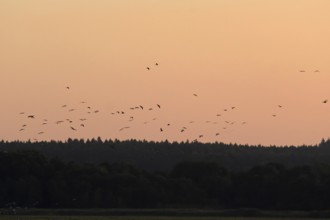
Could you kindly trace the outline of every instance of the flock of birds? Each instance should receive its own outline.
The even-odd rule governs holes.
[[[58,125],[65,125],[70,131],[76,132],[80,129],[85,128],[86,124],[85,122],[91,118],[90,115],[100,113],[100,110],[93,108],[85,101],[81,101],[80,103],[84,110],[85,116],[83,117],[78,117],[79,119],[75,120],[68,118],[52,121],[48,119],[44,118],[40,123],[41,126],[46,126],[52,123]],[[157,103],[152,106],[147,107],[143,105],[139,105],[133,106],[128,109],[123,109],[110,112],[111,115],[117,115],[128,116],[127,121],[131,122],[135,120],[135,117],[132,111],[150,111],[161,110],[162,106]],[[229,128],[235,124],[245,125],[248,123],[245,121],[238,122],[229,120],[222,120],[226,124],[220,129],[225,130]],[[25,116],[30,120],[38,120],[39,118],[36,114],[29,114],[25,112],[20,112],[19,114]],[[78,109],[74,108],[70,108],[68,104],[63,104],[60,108],[72,114]],[[157,128],[159,132],[164,132],[173,125],[170,123],[165,123],[164,125]],[[182,133],[187,131],[189,129],[189,125],[184,126],[176,127],[177,131]],[[18,130],[19,132],[23,132],[28,129],[29,125],[25,122]],[[231,107],[223,109],[223,112],[233,111],[237,110],[236,106],[231,106]],[[131,128],[131,126],[123,126],[118,129],[119,132],[126,130]],[[47,132],[41,128],[40,131],[36,132],[36,135],[40,136]],[[200,134],[192,141],[198,141],[205,136],[204,134]],[[219,121],[214,121],[208,120],[203,123],[218,124]],[[214,137],[220,136],[222,132],[218,131],[213,134]],[[213,116],[218,117],[222,117],[224,113],[218,113]],[[199,97],[197,93],[192,93],[192,96],[197,98]],[[69,91],[71,90],[70,86],[66,86],[65,89]],[[325,104],[329,101],[326,99],[321,102]],[[196,121],[189,121],[188,124],[193,124]],[[149,66],[145,68],[149,71],[152,69]],[[283,105],[277,105],[278,108],[283,108]],[[143,124],[148,124],[150,121],[144,121]],[[38,138],[34,137],[33,140],[38,142]],[[154,117],[151,121],[155,121],[158,118]],[[277,117],[277,114],[272,114],[272,117]],[[157,67],[160,65],[156,62],[155,65]],[[300,70],[300,72],[305,72],[305,70]],[[319,70],[315,70],[314,72],[319,72]]]

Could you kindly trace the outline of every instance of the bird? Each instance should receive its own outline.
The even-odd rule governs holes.
[[[147,109],[150,111],[154,109],[152,108]]]
[[[164,129],[160,128],[160,132],[163,132],[163,130]]]
[[[227,111],[227,109],[224,109],[224,111]]]
[[[214,134],[217,136],[218,136],[221,134],[219,133]]]
[[[193,94],[196,98],[198,95],[194,93],[195,94]]]
[[[314,72],[321,72],[319,70],[315,70]]]
[[[35,118],[35,116],[33,115],[28,115],[28,118]]]
[[[67,85],[66,89],[70,89],[69,85],[68,87]]]
[[[327,99],[323,101],[323,103],[327,103],[329,101]]]
[[[28,125],[24,124],[23,123],[22,127],[26,127]]]
[[[19,114],[26,114],[24,112],[20,112]]]
[[[81,118],[80,121],[84,121],[88,119],[85,118]]]
[[[168,123],[167,126],[170,126],[170,123]]]
[[[271,116],[275,117],[278,115],[274,114]]]
[[[231,109],[235,109],[237,107],[231,107]]]
[[[119,131],[123,131],[122,130],[130,128],[131,127],[126,126],[128,127],[123,127],[119,129]]]
[[[42,125],[46,125],[48,123],[45,122],[43,123],[42,124]]]
[[[70,109],[69,112],[71,112],[75,110],[76,109]]]
[[[76,129],[75,128],[71,126],[70,128],[72,128],[70,129],[76,131]]]
[[[57,125],[64,122],[65,121],[57,121],[56,123]]]
[[[300,70],[300,72],[305,72],[305,70]]]
[[[215,115],[218,117],[219,117],[222,115],[220,114]]]
[[[143,110],[143,106],[141,105],[138,106]]]
[[[148,67],[145,69],[150,70],[150,68]]]
[[[99,111],[100,110],[95,110],[94,113],[98,113]]]
[[[157,103],[158,108],[160,108],[162,107],[158,104]]]
[[[42,131],[37,134],[41,135],[39,134],[44,134],[44,132]]]
[[[160,64],[156,63],[154,64],[157,66]]]
[[[84,124],[80,124],[80,126],[84,127]]]
[[[202,138],[203,136],[204,135],[199,135],[199,138]]]
[[[63,108],[67,107],[67,105],[62,105],[62,109]]]
[[[279,108],[282,108],[282,105],[278,105]]]
[[[18,131],[23,131],[25,129],[22,128]]]

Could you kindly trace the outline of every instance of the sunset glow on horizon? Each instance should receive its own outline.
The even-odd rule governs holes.
[[[317,144],[324,138],[330,137],[330,40],[330,0],[293,0],[289,1],[241,0],[161,0],[157,1],[109,0],[90,1],[86,0],[0,0],[0,99],[2,110],[0,117],[0,140],[64,140],[71,138],[135,139],[181,141],[219,142],[244,144],[285,145]]]

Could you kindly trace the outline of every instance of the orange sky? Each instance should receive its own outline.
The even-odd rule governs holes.
[[[36,138],[40,140],[101,137],[105,138],[161,140],[192,140],[201,135],[200,142],[217,141],[267,145],[314,144],[330,136],[330,103],[321,103],[326,99],[330,99],[330,24],[330,1],[326,0],[204,0],[94,0],[0,0],[0,99],[1,105],[0,126],[0,139],[11,140],[24,140]],[[138,104],[154,110],[129,110]],[[66,122],[56,126],[55,121],[71,119],[73,123]],[[87,118],[84,128],[80,126],[79,118]],[[87,106],[101,112],[88,114]],[[126,111],[124,115],[111,115],[118,110]],[[36,115],[36,119],[27,119],[28,114]],[[23,123],[27,125],[24,131],[19,131]],[[119,129],[127,126],[131,127],[120,132]],[[188,128],[183,132],[179,132],[183,126]],[[47,125],[42,125],[44,119],[48,120]],[[70,130],[70,126],[75,127],[77,131]],[[61,108],[65,103],[69,107]],[[133,115],[134,121],[128,121]],[[77,110],[69,112],[72,107]],[[160,104],[161,110],[155,105]]]

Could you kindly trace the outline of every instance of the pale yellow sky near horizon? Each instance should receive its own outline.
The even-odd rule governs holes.
[[[1,104],[0,127],[0,140],[18,140],[36,139],[40,140],[100,137],[104,138],[162,140],[166,139],[180,141],[197,139],[204,142],[217,141],[245,144],[286,145],[317,144],[321,139],[330,137],[330,103],[321,103],[330,97],[330,39],[330,1],[324,0],[142,0],[0,0],[0,100]],[[124,115],[110,114],[119,110],[126,111]],[[145,110],[129,109],[142,104]],[[28,114],[35,115],[36,119],[27,119]],[[82,117],[88,119],[83,122],[85,127],[80,126]],[[58,125],[54,123],[60,120],[66,121]],[[99,113],[86,113],[97,109]],[[188,127],[184,132],[180,132],[183,127]],[[20,132],[23,124],[28,125]],[[69,107],[61,108],[65,103]],[[66,119],[71,119],[73,123],[69,123]],[[131,128],[119,131],[123,127]],[[72,131],[71,126],[78,130]],[[69,112],[72,107],[75,111]]]

